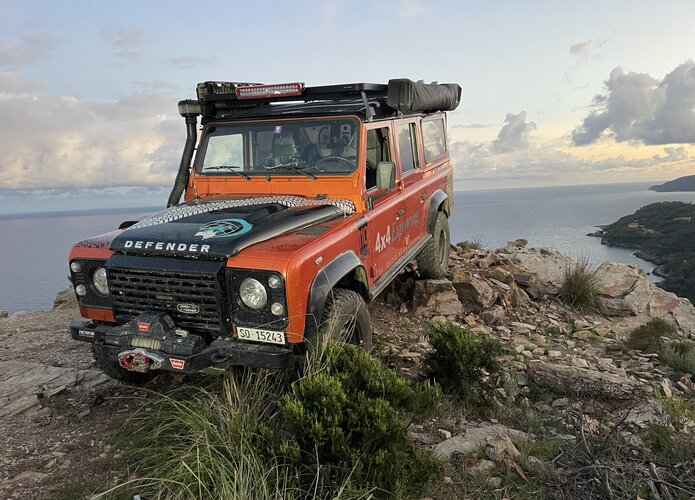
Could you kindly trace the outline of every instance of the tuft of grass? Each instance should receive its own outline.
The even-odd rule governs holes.
[[[649,353],[659,353],[662,347],[662,341],[661,337],[669,337],[675,334],[677,329],[673,324],[661,318],[652,318],[646,323],[632,330],[628,338],[625,343],[629,348]]]
[[[567,305],[583,313],[596,312],[600,312],[602,308],[599,292],[600,286],[600,277],[598,276],[597,269],[589,263],[588,257],[584,256],[579,258],[574,264],[568,264],[566,268],[563,282],[558,294],[558,298]]]
[[[672,432],[668,426],[660,423],[651,423],[648,428],[647,435],[649,445],[653,452],[661,456],[667,456],[673,452],[674,446]]]
[[[443,324],[431,323],[429,335],[432,350],[425,354],[423,364],[425,375],[439,383],[445,391],[452,393],[462,400],[465,405],[484,411],[490,408],[493,400],[492,395],[496,379],[501,375],[501,366],[497,358],[503,353],[502,345],[496,340],[486,337],[478,337],[466,329],[451,323]]]
[[[458,243],[457,246],[465,252],[482,249],[484,245],[482,239],[479,237],[475,237],[470,240],[466,240]]]
[[[683,340],[671,342],[665,345],[662,350],[661,357],[667,365],[678,371],[695,375],[695,342]]]

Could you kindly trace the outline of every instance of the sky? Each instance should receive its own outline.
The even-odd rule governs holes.
[[[176,173],[186,132],[176,106],[179,99],[195,97],[195,83],[208,80],[275,82],[301,81],[311,85],[364,81],[381,83],[393,78],[459,83],[463,89],[461,106],[449,114],[450,148],[458,190],[665,180],[695,173],[695,1],[640,2],[613,0],[573,2],[542,1],[328,0],[205,2],[156,1],[0,0],[0,214],[13,212],[164,204]]]

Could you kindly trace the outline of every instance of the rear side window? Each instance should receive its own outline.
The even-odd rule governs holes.
[[[442,119],[426,120],[422,122],[423,145],[424,146],[425,160],[430,163],[443,157],[446,152],[445,131],[444,122]]]
[[[402,172],[405,174],[419,167],[419,161],[417,153],[417,149],[415,129],[415,123],[409,123],[407,124],[401,124],[396,126],[396,131]]]

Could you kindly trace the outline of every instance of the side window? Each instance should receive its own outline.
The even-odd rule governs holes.
[[[401,166],[403,174],[413,170],[419,167],[419,160],[417,152],[416,134],[415,123],[408,123],[406,124],[401,124],[396,126],[396,129],[398,144]]]
[[[376,172],[377,164],[382,161],[391,161],[389,141],[389,135],[388,128],[381,128],[368,130],[366,139],[367,143],[366,154],[366,186],[367,190],[371,189],[376,187]]]
[[[446,150],[444,122],[442,119],[426,120],[422,122],[422,130],[425,159],[429,164],[445,155]]]
[[[208,137],[204,161],[202,171],[217,166],[225,166],[234,167],[235,170],[244,170],[243,136],[239,133],[235,134],[213,135]]]

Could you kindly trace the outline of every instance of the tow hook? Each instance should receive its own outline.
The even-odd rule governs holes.
[[[118,356],[119,365],[123,368],[129,371],[144,373],[161,368],[164,361],[164,358],[154,353],[139,348],[133,350],[121,352]]]

